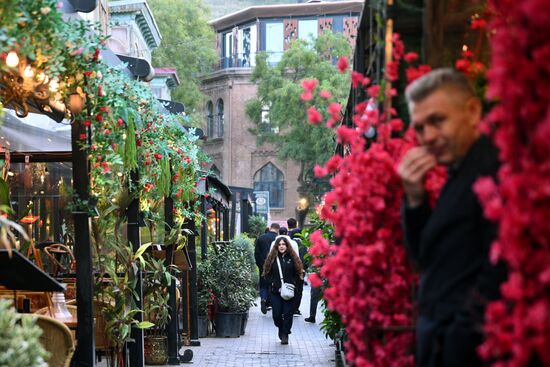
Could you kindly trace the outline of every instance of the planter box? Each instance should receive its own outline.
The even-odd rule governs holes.
[[[240,331],[240,335],[245,335],[246,326],[248,321],[249,315],[249,311],[247,311],[242,313],[242,317]]]
[[[207,317],[198,317],[198,336],[199,338],[203,338],[207,337],[208,333],[208,325],[209,321]]]
[[[242,321],[242,313],[217,312],[215,318],[215,323],[216,337],[231,337],[235,338],[240,336],[241,327]]]

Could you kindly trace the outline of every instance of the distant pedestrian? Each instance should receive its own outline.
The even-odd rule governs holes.
[[[288,229],[285,227],[281,227],[279,231],[279,235],[288,235]]]
[[[316,317],[318,302],[320,301],[322,292],[320,287],[315,287],[311,286],[310,299],[310,308],[309,317],[305,318],[304,321],[312,323],[316,323]]]
[[[292,248],[290,241],[286,236],[280,236],[275,239],[275,244],[269,254],[265,262],[262,275],[269,280],[271,293],[272,315],[275,326],[278,328],[278,335],[282,345],[288,344],[288,337],[291,331],[293,320],[294,303],[293,299],[285,300],[280,296],[281,278],[284,282],[296,285],[299,280],[303,277],[303,269],[302,264],[298,256]],[[278,269],[282,269],[282,274]]]
[[[258,237],[255,243],[255,261],[260,273],[259,282],[259,286],[261,302],[261,312],[266,315],[269,304],[269,284],[265,278],[261,276],[265,260],[270,250],[270,246],[277,236],[280,228],[279,224],[275,223],[272,223],[267,232]]]
[[[305,272],[306,268],[305,255],[307,252],[307,248],[302,244],[301,239],[297,236],[303,231],[299,228],[297,228],[297,222],[295,218],[290,218],[287,220],[288,230],[288,234],[298,245],[299,250],[298,254]],[[294,303],[294,315],[301,316],[300,306],[302,298],[304,282],[303,278],[296,284]]]

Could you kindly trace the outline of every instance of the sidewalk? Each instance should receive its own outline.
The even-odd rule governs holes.
[[[319,323],[322,319],[322,313],[319,306],[317,314],[317,324],[305,323],[304,318],[309,316],[310,287],[305,285],[301,308],[302,316],[294,317],[292,333],[289,337],[289,345],[281,345],[277,335],[277,330],[273,324],[270,311],[264,316],[260,311],[259,306],[251,308],[247,327],[246,334],[238,338],[221,338],[209,337],[200,339],[201,347],[189,347],[194,353],[193,361],[188,364],[181,364],[181,366],[208,367],[266,367],[299,366],[331,367],[335,365],[334,360],[334,347],[331,340],[326,338],[319,328]]]

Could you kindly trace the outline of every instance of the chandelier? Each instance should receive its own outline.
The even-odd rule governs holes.
[[[29,111],[29,103],[40,109],[49,104],[50,88],[55,88],[57,84],[49,79],[43,72],[37,72],[31,65],[27,65],[25,61],[21,61],[15,51],[10,51],[5,59],[6,67],[0,70],[0,93],[4,106],[13,108],[18,117],[24,117],[28,115]]]
[[[50,79],[44,72],[36,70],[33,66],[27,64],[26,60],[21,60],[15,51],[10,51],[5,60],[5,65],[0,65],[0,101],[8,108],[12,108],[18,117],[26,117],[31,106],[42,112],[50,112],[54,111],[71,115],[82,111],[84,101],[82,97],[75,93],[70,95],[68,111],[59,93],[58,94],[59,84],[58,80],[54,78]]]

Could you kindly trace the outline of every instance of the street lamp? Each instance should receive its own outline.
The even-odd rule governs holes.
[[[307,213],[309,209],[309,202],[308,198],[304,197],[303,197],[298,200],[296,209],[298,225],[299,228],[303,228],[303,224],[304,224]]]

